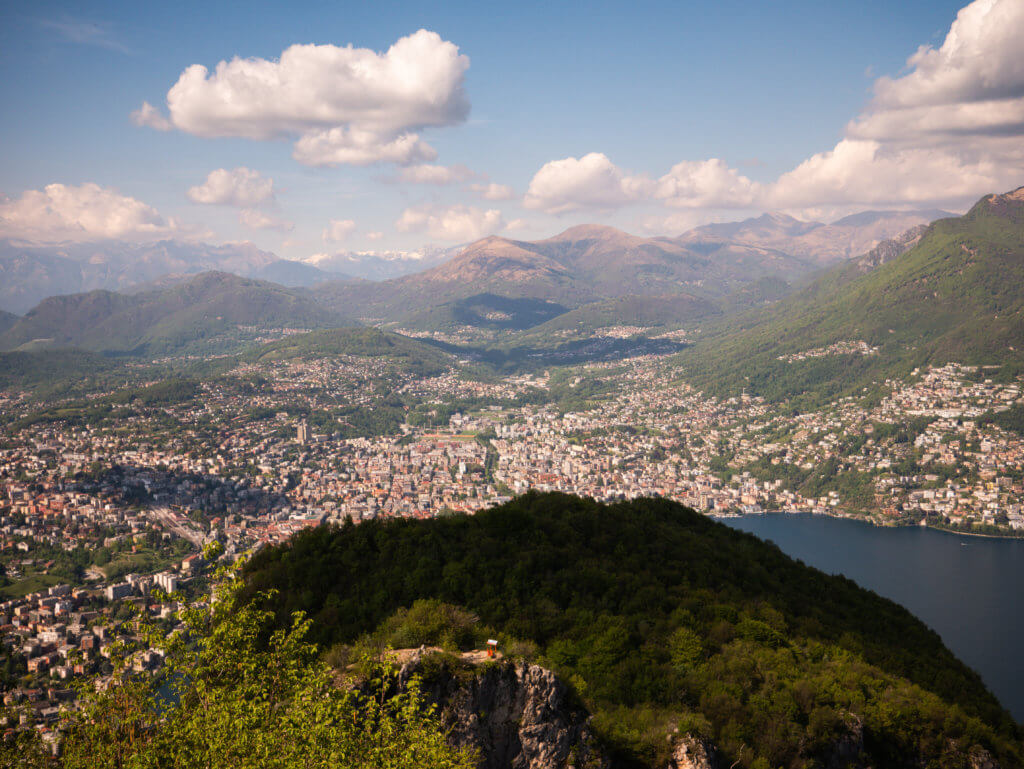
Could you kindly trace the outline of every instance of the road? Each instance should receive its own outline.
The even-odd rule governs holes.
[[[180,523],[176,513],[166,507],[152,508],[151,513],[166,529],[174,534],[187,540],[198,548],[201,548],[206,538],[205,533],[194,528],[188,523]]]

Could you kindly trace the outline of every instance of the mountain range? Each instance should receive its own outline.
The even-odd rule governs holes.
[[[100,270],[111,280],[141,279],[118,292],[103,289],[46,298],[22,318],[0,315],[0,350],[72,347],[105,352],[159,353],[183,350],[237,349],[254,338],[258,328],[320,329],[361,323],[428,329],[474,328],[526,334],[525,342],[532,346],[569,335],[586,336],[603,327],[706,325],[711,329],[699,347],[720,353],[714,339],[729,347],[738,332],[756,335],[762,324],[804,312],[810,300],[826,302],[828,290],[843,292],[861,278],[880,281],[960,219],[948,218],[926,226],[920,220],[936,212],[868,213],[823,226],[773,214],[729,225],[710,225],[675,238],[642,238],[605,226],[581,225],[540,241],[519,241],[493,236],[471,244],[443,263],[419,273],[379,282],[352,279],[317,281],[323,273],[308,265],[282,260],[247,245],[199,249],[210,260],[228,263],[236,269],[278,276],[276,283],[216,271],[193,275],[176,272],[141,281],[167,264],[183,267],[189,247],[168,243],[101,253],[81,245],[59,257],[64,262]],[[870,308],[876,321],[886,316],[877,305],[880,286],[874,284],[846,312]],[[835,328],[835,336],[864,336],[858,325],[848,328],[833,321],[815,320],[815,328]],[[795,282],[805,282],[828,261],[838,265],[783,302]],[[793,337],[772,328],[774,360],[788,353],[779,346]],[[728,364],[710,366],[697,350],[703,374],[727,376]],[[825,248],[826,232],[844,232],[847,245]],[[854,258],[837,255],[855,247],[849,243],[874,247]],[[737,346],[736,366],[748,365],[749,346]],[[912,227],[878,243],[876,236],[914,222]],[[808,334],[806,344],[813,348],[821,335]],[[963,220],[979,219],[976,209]],[[312,282],[312,287],[280,285]],[[132,255],[140,261],[128,267]]]
[[[465,244],[451,247],[425,246],[414,251],[385,250],[381,251],[358,251],[344,250],[332,253],[318,253],[306,259],[301,263],[313,266],[319,270],[334,275],[341,274],[364,280],[379,281],[400,277],[429,269],[446,261],[461,251]]]
[[[770,214],[743,222],[699,228],[676,238],[644,238],[602,225],[579,225],[545,240],[524,241],[492,236],[468,245],[450,259],[426,271],[376,283],[329,282],[315,286],[314,293],[326,307],[343,308],[366,321],[421,325],[423,313],[449,304],[448,325],[459,326],[460,303],[488,296],[549,301],[569,309],[628,296],[693,296],[714,302],[731,295],[740,296],[750,285],[767,279],[779,283],[793,283],[828,265],[864,251],[943,212],[919,211],[915,212],[866,212],[829,225]],[[429,325],[439,323],[438,312],[431,312]]]
[[[775,250],[825,267],[869,251],[879,243],[915,226],[954,215],[937,209],[906,211],[867,211],[845,217],[829,224],[801,221],[786,215],[774,213],[734,223],[712,224],[695,228],[675,240],[692,248],[712,253],[721,245],[736,246],[742,244]]]
[[[220,271],[293,286],[310,285],[318,281],[345,278],[336,273],[329,273],[304,263],[281,259],[248,243],[236,243],[216,246],[197,242],[167,241],[143,244],[108,241],[57,246],[36,246],[3,239],[0,243],[0,309],[21,315],[48,297],[102,289],[123,291],[154,282],[166,281],[169,276],[181,278],[207,271]]]
[[[582,225],[545,240],[531,242],[492,237],[463,246],[448,248],[429,247],[416,252],[342,252],[318,255],[306,261],[285,260],[245,242],[221,245],[176,241],[136,244],[114,241],[42,247],[10,240],[0,241],[0,310],[22,315],[45,298],[102,289],[128,293],[168,286],[201,272],[220,271],[294,287],[319,286],[317,299],[328,306],[369,319],[401,321],[436,306],[480,294],[551,300],[569,308],[626,295],[653,296],[688,292],[708,298],[721,297],[765,276],[791,283],[825,264],[862,252],[915,224],[931,221],[940,211],[866,212],[829,225],[772,214],[736,223],[704,226],[676,238],[643,238],[598,225]]]
[[[1024,186],[1012,192],[985,196],[963,216],[941,219],[886,242],[858,258],[845,261],[779,303],[722,321],[691,349],[680,355],[680,364],[697,384],[725,392],[746,390],[776,400],[807,392],[819,398],[848,394],[923,365],[939,365],[951,361],[1018,369],[1024,367],[1024,200]],[[838,351],[844,342],[865,342],[870,354]]]

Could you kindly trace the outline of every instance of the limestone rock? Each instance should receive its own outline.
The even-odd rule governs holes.
[[[717,758],[717,753],[713,745],[706,740],[687,734],[677,740],[673,746],[672,754],[666,769],[717,769],[718,765]]]
[[[522,662],[498,661],[478,667],[456,667],[446,663],[424,670],[423,654],[418,652],[403,665],[399,677],[400,686],[417,672],[424,677],[423,690],[439,707],[443,725],[450,730],[450,740],[455,745],[472,747],[479,752],[481,769],[610,769],[611,763],[598,744],[590,724],[590,714],[573,699],[569,690],[552,671]]]

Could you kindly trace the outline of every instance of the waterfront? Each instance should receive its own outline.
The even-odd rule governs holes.
[[[1024,720],[1024,656],[1021,652],[1021,640],[1024,636],[1024,604],[1019,593],[1024,581],[1024,541],[965,536],[919,527],[883,528],[859,521],[806,514],[772,514],[721,519],[726,524],[774,542],[786,553],[828,573],[841,573],[859,584],[904,605],[941,635],[947,646],[976,671],[1017,720]]]

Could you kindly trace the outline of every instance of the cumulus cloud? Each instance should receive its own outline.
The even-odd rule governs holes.
[[[515,192],[511,186],[494,183],[486,184],[474,184],[470,186],[471,190],[477,194],[483,199],[493,201],[500,201],[511,200],[516,196]]]
[[[409,183],[440,185],[448,185],[467,181],[475,176],[472,170],[461,164],[449,166],[421,164],[403,168],[398,175],[397,181]]]
[[[484,210],[471,206],[459,204],[447,207],[421,206],[406,209],[395,223],[396,228],[401,232],[425,232],[432,238],[443,241],[458,242],[473,241],[501,231],[506,227],[506,223],[500,211],[496,209]]]
[[[717,158],[698,162],[684,161],[677,164],[665,175],[658,180],[653,196],[663,201],[669,206],[685,208],[746,208],[755,204],[762,195],[761,186],[738,172]]]
[[[586,209],[599,210],[615,209],[634,202],[659,200],[672,207],[689,208],[743,208],[752,206],[762,194],[760,186],[717,159],[696,162],[684,161],[677,164],[665,175],[656,180],[623,171],[604,154],[591,153],[578,159],[572,158],[549,162],[538,171],[531,182],[524,203],[528,207],[555,214]]]
[[[782,209],[797,209],[825,204],[859,203],[864,205],[939,202],[972,199],[984,193],[1017,186],[1024,171],[1024,152],[1021,147],[1010,148],[999,156],[965,157],[956,151],[937,148],[912,148],[896,147],[872,141],[843,140],[832,150],[814,155],[791,171],[782,175],[772,187],[770,200],[774,207]],[[1007,169],[1001,164],[1015,155],[1009,164],[1017,170]]]
[[[198,63],[185,69],[166,95],[170,123],[179,130],[202,137],[240,137],[254,139],[297,138],[293,157],[307,165],[366,164],[385,161],[406,164],[432,161],[437,153],[417,137],[423,128],[455,125],[467,119],[470,106],[462,84],[470,60],[453,44],[432,31],[420,30],[395,42],[386,52],[331,45],[294,45],[284,50],[278,60],[254,58],[221,61],[212,72]],[[149,122],[157,112],[144,106],[137,112]]]
[[[356,230],[356,223],[352,220],[331,220],[326,228],[322,231],[322,239],[326,242],[340,242],[345,240]]]
[[[257,171],[244,167],[239,167],[232,170],[218,169],[210,172],[203,184],[190,188],[187,193],[187,197],[194,202],[204,204],[227,205],[250,208],[274,199],[273,179],[262,177]]]
[[[651,181],[645,177],[627,175],[602,153],[592,152],[580,158],[571,157],[546,163],[531,180],[524,202],[525,207],[556,214],[585,209],[609,210],[646,197],[651,189]]]
[[[875,206],[926,205],[960,206],[988,192],[1015,188],[1024,180],[1024,59],[1019,52],[1024,33],[1024,4],[1019,0],[976,0],[959,12],[940,47],[922,46],[908,59],[906,75],[877,78],[872,99],[863,112],[848,124],[844,138],[828,151],[817,153],[771,183],[755,182],[718,159],[680,162],[655,182],[623,171],[600,153],[546,163],[534,176],[524,204],[554,214],[583,209],[615,209],[634,202],[659,202],[672,209],[782,209],[797,213],[809,209]]]
[[[148,102],[144,101],[140,108],[130,113],[130,119],[135,125],[140,126],[150,127],[160,131],[169,131],[173,129],[172,123],[155,107]]]
[[[18,198],[0,199],[0,237],[20,239],[44,243],[108,239],[149,240],[164,238],[185,234],[182,228],[172,219],[166,219],[154,208],[134,198],[122,195],[114,190],[90,182],[79,186],[56,184],[47,185],[43,190],[27,190]]]
[[[292,230],[294,227],[294,223],[261,211],[254,209],[244,209],[239,212],[239,221],[244,225],[253,229],[278,230],[283,232]]]
[[[438,153],[414,133],[406,133],[391,138],[383,137],[378,133],[351,127],[340,127],[324,131],[312,132],[301,137],[294,146],[293,159],[310,166],[321,166],[348,165],[365,166],[383,162],[389,162],[403,165],[435,160]]]
[[[1024,6],[1017,0],[977,0],[959,11],[941,47],[922,46],[907,61],[908,73],[900,78],[880,77],[874,85],[875,97],[870,113],[855,124],[855,129],[871,135],[865,138],[885,138],[872,131],[872,117],[891,111],[937,108],[931,130],[942,130],[942,108],[952,105],[961,108],[971,106],[978,108],[974,117],[982,118],[978,126],[980,131],[989,132],[993,123],[1007,125],[1006,118],[1016,108],[1016,121],[1011,121],[1019,131],[1024,124],[1024,113],[1021,108],[1024,97],[1024,58],[1020,56],[1021,34],[1024,29]],[[989,109],[1002,116],[994,121],[984,117]],[[953,123],[961,123],[962,115],[951,115]]]
[[[874,83],[874,97],[864,112],[848,124],[845,137],[830,151],[816,154],[778,179],[771,191],[771,200],[777,207],[856,203],[865,204],[966,202],[982,194],[1018,186],[1024,174],[1024,59],[1020,55],[1020,41],[1024,36],[1024,4],[1018,0],[976,0],[959,11],[940,47],[922,46],[907,60],[907,73],[898,78],[882,77]]]
[[[384,233],[380,231],[371,231],[364,234],[368,240],[375,241],[380,240],[384,237]]]

